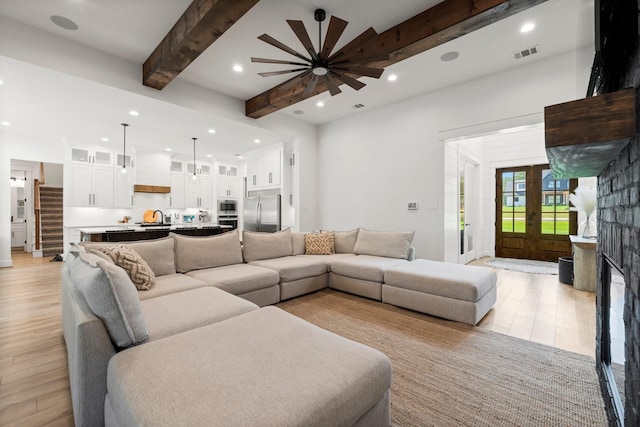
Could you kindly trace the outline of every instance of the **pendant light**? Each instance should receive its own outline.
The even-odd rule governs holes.
[[[193,173],[192,180],[196,180],[197,179],[196,172],[196,142],[197,138],[195,137],[193,137],[193,159],[194,157],[193,164]]]
[[[122,175],[127,173],[126,164],[126,129],[129,125],[125,123],[122,123],[123,129],[123,154],[122,163],[123,163],[121,171]]]

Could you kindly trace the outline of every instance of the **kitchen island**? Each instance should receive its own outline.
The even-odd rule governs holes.
[[[133,241],[155,239],[169,236],[169,232],[183,235],[196,236],[207,236],[220,234],[231,230],[232,226],[218,225],[210,223],[195,223],[193,224],[163,225],[162,224],[154,225],[129,224],[120,226],[106,227],[92,227],[80,229],[80,233],[81,241],[106,242]]]

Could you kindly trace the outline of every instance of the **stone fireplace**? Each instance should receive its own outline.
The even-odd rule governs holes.
[[[640,148],[637,136],[598,177],[598,265],[596,345],[596,356],[598,371],[606,407],[612,425],[622,425],[633,426],[640,425]],[[624,305],[623,309],[624,331],[624,384],[612,386],[616,376],[612,374],[616,364],[610,364],[612,351],[609,346],[611,342],[613,332],[610,323],[611,295],[611,276],[618,268],[624,280]],[[617,397],[615,393],[617,387],[623,388]],[[623,411],[616,404],[617,399],[622,403]]]

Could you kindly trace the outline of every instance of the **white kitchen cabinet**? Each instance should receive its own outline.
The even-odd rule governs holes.
[[[283,151],[281,147],[270,149],[262,150],[247,154],[248,158],[247,163],[247,185],[249,190],[271,188],[277,188],[281,186],[282,180]]]
[[[237,199],[242,197],[242,184],[241,179],[237,178],[233,178],[224,176],[218,176],[216,180],[216,197],[219,199]]]
[[[239,167],[236,165],[224,164],[218,163],[217,166],[217,175],[220,176],[235,177],[239,177]]]
[[[195,167],[197,177],[198,176],[212,176],[212,165],[209,163],[204,163],[196,162]],[[186,162],[186,174],[193,176],[194,170],[194,162]]]
[[[170,165],[170,172],[173,173],[177,173],[184,174],[185,170],[184,169],[184,162],[177,160],[171,160]]]
[[[70,190],[69,206],[80,207],[113,207],[114,201],[114,168],[101,166],[92,165],[70,164]]]
[[[185,175],[180,173],[172,173],[170,179],[171,192],[168,196],[166,208],[172,208],[181,209],[185,208]]]
[[[80,164],[85,164],[114,167],[114,156],[112,151],[108,149],[100,147],[71,147],[69,162]]]
[[[19,247],[26,248],[26,224],[23,220],[22,222],[13,222],[11,225],[11,247]]]
[[[205,176],[199,176],[194,180],[192,175],[187,174],[184,176],[185,196],[185,208],[211,208],[213,204],[212,199],[213,190],[211,177]]]

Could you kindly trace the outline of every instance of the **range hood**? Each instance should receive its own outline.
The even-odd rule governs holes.
[[[169,186],[144,185],[136,184],[134,186],[134,192],[147,193],[160,193],[162,194],[171,193],[171,187]]]
[[[620,91],[545,107],[545,147],[553,176],[557,179],[597,176],[610,162],[617,158],[620,152],[636,134],[636,98],[634,89],[630,88]]]

